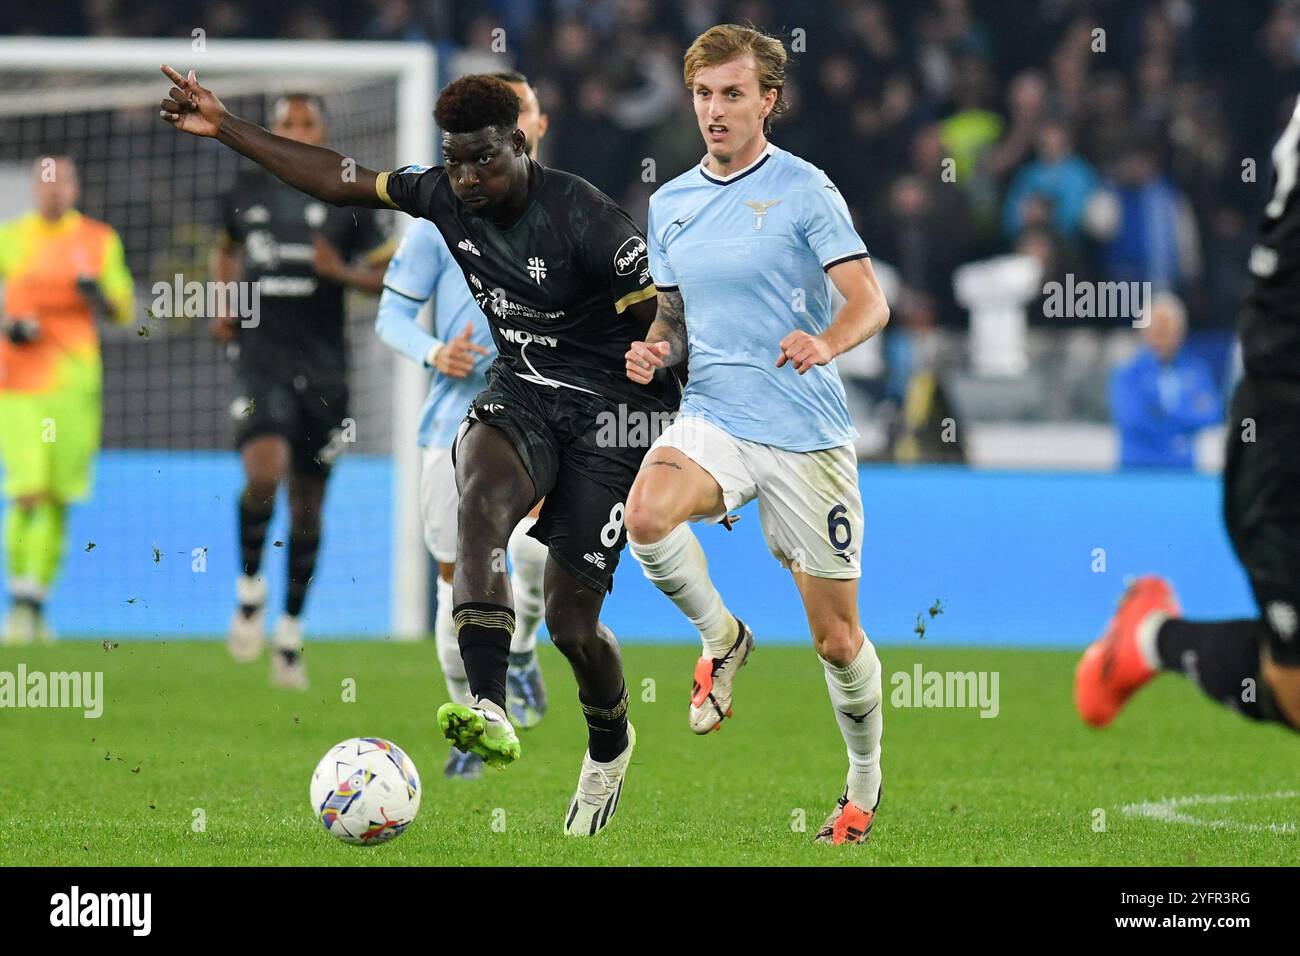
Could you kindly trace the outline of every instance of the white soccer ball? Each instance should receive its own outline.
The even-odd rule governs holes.
[[[380,738],[352,738],[335,745],[322,757],[313,774],[310,789],[311,810],[327,832],[346,843],[364,845],[383,843],[401,834],[417,815],[421,798],[421,785],[416,767],[403,750],[390,741]]]

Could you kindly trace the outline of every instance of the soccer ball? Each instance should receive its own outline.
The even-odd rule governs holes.
[[[310,794],[312,812],[327,832],[346,843],[364,845],[383,843],[401,834],[418,813],[421,797],[420,778],[413,763],[398,745],[381,738],[352,738],[333,746],[321,759],[312,776]]]

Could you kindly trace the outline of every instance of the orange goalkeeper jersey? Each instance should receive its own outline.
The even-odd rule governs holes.
[[[0,391],[42,391],[67,385],[68,375],[86,375],[87,359],[98,359],[99,343],[94,314],[76,285],[80,276],[95,278],[117,321],[130,321],[134,293],[120,238],[110,226],[71,210],[53,224],[34,211],[0,225],[0,279],[4,284],[4,315],[11,319],[34,318],[40,330],[35,341],[17,346],[0,336]],[[97,370],[97,360],[89,365]]]

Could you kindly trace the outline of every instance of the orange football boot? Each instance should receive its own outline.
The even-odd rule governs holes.
[[[1102,637],[1087,648],[1076,669],[1074,696],[1077,711],[1085,722],[1094,727],[1103,727],[1112,722],[1131,696],[1158,673],[1145,661],[1138,644],[1138,629],[1152,613],[1160,613],[1172,618],[1181,616],[1181,609],[1170,583],[1156,576],[1143,576],[1132,582],[1120,598],[1117,609]]]
[[[815,843],[834,845],[847,845],[862,844],[868,841],[883,790],[883,784],[874,805],[869,811],[848,800],[847,793],[840,797],[834,809],[814,838]]]

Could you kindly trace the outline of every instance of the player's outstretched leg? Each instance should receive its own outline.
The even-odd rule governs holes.
[[[263,435],[246,441],[240,450],[246,478],[238,506],[238,530],[241,554],[240,573],[236,581],[236,609],[232,617],[227,637],[227,645],[232,658],[240,662],[251,662],[260,654],[264,641],[267,583],[259,573],[267,531],[272,517],[278,483],[288,472],[290,455],[288,443],[279,435]]]
[[[686,522],[692,515],[724,513],[722,492],[714,478],[677,448],[664,447],[651,450],[631,490],[626,518],[629,546],[648,579],[686,615],[699,631],[703,649],[694,671],[688,714],[691,730],[700,735],[717,729],[732,712],[733,685],[736,674],[746,662],[754,644],[752,631],[727,610],[708,573],[708,561],[695,535]]]
[[[453,588],[453,622],[473,704],[449,702],[438,709],[438,723],[445,737],[461,750],[477,754],[488,764],[501,768],[519,758],[520,742],[505,710],[509,647],[516,626],[509,580],[503,558],[511,532],[537,499],[531,478],[512,442],[501,429],[476,421],[466,430],[457,447],[458,543]]]
[[[570,663],[578,686],[579,698],[588,731],[588,746],[581,767],[577,788],[564,817],[564,834],[574,836],[593,836],[610,823],[617,809],[635,743],[635,733],[627,718],[628,698],[618,644],[612,631],[598,620],[604,594],[583,583],[552,557],[547,564],[545,581],[546,603],[546,622],[553,642]]]
[[[883,730],[883,709],[881,664],[873,646],[860,626],[857,607],[858,578],[820,578],[801,571],[794,574],[811,627],[815,649],[823,666],[826,683],[838,727],[845,742],[849,764],[844,792],[815,838],[815,842],[837,845],[863,843],[870,836],[882,792],[881,741]]]
[[[536,651],[536,635],[544,615],[544,596],[543,581],[548,551],[546,545],[527,534],[536,522],[535,515],[528,515],[516,526],[509,540],[508,553],[512,570],[511,583],[516,619],[516,624],[510,647],[507,683],[507,708],[511,719],[519,729],[530,729],[539,723],[547,710],[547,695]]]
[[[1282,723],[1300,731],[1300,668],[1277,663],[1272,658],[1284,655],[1287,642],[1280,637],[1284,629],[1293,634],[1296,623],[1282,615],[1277,621],[1253,619],[1197,622],[1181,620],[1178,602],[1171,586],[1161,578],[1147,575],[1129,584],[1103,637],[1087,649],[1076,671],[1075,704],[1083,720],[1097,728],[1110,724],[1134,692],[1162,671],[1184,674],[1208,696],[1255,721]]]

